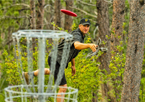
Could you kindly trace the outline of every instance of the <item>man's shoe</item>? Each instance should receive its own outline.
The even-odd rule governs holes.
[[[29,84],[30,83],[29,76],[28,72],[23,72],[22,76],[24,77],[22,78],[25,78],[27,84]]]

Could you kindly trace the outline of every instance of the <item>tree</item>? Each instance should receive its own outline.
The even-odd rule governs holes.
[[[65,22],[64,29],[67,30],[69,31],[67,32],[71,32],[72,30],[71,25],[72,27],[73,20],[71,16],[65,15]],[[72,11],[73,9],[72,8],[73,4],[73,0],[67,0],[65,1],[66,5],[66,10],[68,10]]]
[[[144,50],[144,31],[145,25],[143,21],[145,21],[145,8],[144,1],[142,0],[131,0],[130,3],[130,14],[129,31],[129,36],[127,49],[126,62],[124,76],[124,83],[122,91],[121,102],[136,102],[140,101],[138,100],[140,87],[141,73],[142,69],[142,65]]]
[[[113,11],[112,24],[111,43],[111,52],[113,51],[113,53],[111,53],[111,58],[113,60],[115,59],[115,55],[117,54],[122,55],[122,50],[118,49],[117,50],[117,46],[120,46],[120,47],[124,45],[123,44],[121,45],[120,42],[122,42],[123,38],[123,25],[124,21],[125,7],[125,0],[113,0]],[[121,90],[116,88],[117,87],[114,87],[116,99],[119,99],[119,96],[121,92]],[[113,79],[115,78],[111,79],[115,82],[115,81],[119,81],[123,80],[120,78],[122,78],[121,76],[117,76],[117,78]],[[121,84],[119,83],[114,83],[114,86],[118,86]],[[120,70],[120,68],[116,66],[118,71]]]
[[[54,19],[54,23],[59,27],[61,27],[61,13],[60,15],[61,11],[60,13],[61,5],[61,1],[59,0],[55,0],[55,5],[54,3],[55,7],[55,9],[54,16],[55,14]]]
[[[54,1],[52,0],[46,0],[45,7],[45,18],[44,16],[45,29],[48,29],[53,30],[53,25],[51,23],[53,22],[54,18]]]
[[[43,25],[44,13],[44,6],[45,0],[38,0],[38,4],[37,17],[37,27],[35,28],[39,29],[43,29]]]
[[[32,29],[36,28],[36,19],[35,17],[36,15],[35,16],[36,12],[35,9],[36,11],[35,5],[35,1],[34,0],[30,0],[30,8],[31,18],[30,22],[31,20],[31,26],[30,24],[31,29]]]
[[[108,73],[110,73],[109,67],[110,55],[110,40],[106,37],[107,36],[105,35],[110,36],[109,27],[109,22],[108,7],[108,2],[107,2],[104,0],[97,0],[97,4],[96,7],[97,5],[98,15],[98,19],[97,17],[99,32],[99,36],[104,43],[104,46],[107,46],[108,50],[107,53],[103,53],[100,57],[99,59],[98,59],[101,64],[100,63],[100,68],[103,72],[104,68],[107,72]],[[104,98],[102,99],[107,99],[105,98],[106,96],[107,98],[108,99],[111,99],[111,100],[111,102],[114,102],[112,98],[108,95],[109,89],[108,85],[104,83],[104,84],[101,85],[102,97]],[[106,74],[105,72],[102,73]],[[101,100],[103,101],[105,100],[103,100]]]
[[[111,35],[111,50],[117,53],[118,53],[118,51],[116,47],[118,46],[116,45],[120,45],[120,41],[124,40],[123,39],[123,25],[124,19],[125,5],[125,0],[113,0],[113,10],[112,25],[112,31],[113,33]]]

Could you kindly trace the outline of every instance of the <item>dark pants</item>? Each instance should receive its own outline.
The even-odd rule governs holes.
[[[56,63],[54,75],[54,81],[56,81],[58,73],[59,73],[60,64],[57,62]],[[64,71],[63,76],[61,80],[60,85],[64,85],[67,84],[65,76],[65,72]],[[51,57],[48,57],[48,63],[50,67],[50,72],[51,70]]]

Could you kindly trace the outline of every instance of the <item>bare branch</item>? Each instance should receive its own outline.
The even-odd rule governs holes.
[[[85,5],[92,6],[96,6],[96,5],[84,2],[80,0],[77,1]]]
[[[98,13],[95,11],[94,12],[97,16]]]
[[[19,3],[21,4],[16,4],[11,6],[25,6],[29,8],[30,8],[30,6],[24,3]]]
[[[30,6],[24,3],[20,3],[18,4],[14,4],[4,8],[0,8],[2,9],[6,9],[16,6],[24,6],[30,8]]]
[[[20,16],[16,17],[12,16],[4,16],[0,18],[0,20],[7,19],[15,19],[26,18],[30,18],[27,16]]]
[[[13,42],[12,38],[11,40],[7,41],[5,45],[5,46],[8,45]]]
[[[91,16],[92,17],[97,18],[97,16],[90,14],[87,12],[81,9],[74,7],[70,7],[76,9],[87,15]]]
[[[91,34],[86,34],[92,39],[90,39],[92,43],[95,43],[94,39],[89,35]]]
[[[45,6],[44,4],[44,9],[50,6],[51,6],[53,5],[46,4]]]
[[[112,0],[107,0],[109,1],[105,0],[104,1],[108,3],[113,3]]]
[[[97,25],[93,33],[93,37],[95,38],[96,32],[98,30],[98,26]]]

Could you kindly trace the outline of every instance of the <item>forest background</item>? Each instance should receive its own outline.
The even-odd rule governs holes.
[[[16,60],[14,56],[14,49],[12,37],[12,33],[19,30],[30,29],[42,29],[59,30],[63,30],[69,32],[78,27],[79,22],[82,18],[86,18],[90,19],[91,23],[90,30],[86,38],[85,43],[96,43],[99,37],[101,38],[103,47],[107,47],[108,49],[107,53],[99,52],[98,56],[94,56],[90,58],[86,58],[87,54],[92,51],[89,49],[83,50],[76,59],[76,68],[77,72],[73,77],[71,74],[71,70],[70,65],[65,71],[67,78],[68,86],[70,86],[79,89],[78,102],[145,102],[145,69],[144,46],[144,32],[145,24],[143,23],[145,20],[145,9],[144,0],[0,0],[0,102],[4,102],[5,95],[3,90],[10,85],[17,85],[21,84],[21,82],[17,68]],[[33,53],[35,59],[33,62],[34,69],[37,69],[37,39],[33,40],[36,45],[33,46],[34,50]],[[59,9],[65,9],[70,10],[74,12],[79,16],[73,17],[63,14]],[[27,66],[27,59],[23,58],[22,61],[23,61],[24,71],[27,71],[25,67]],[[26,43],[24,39],[21,40],[21,45],[23,49],[26,49]],[[46,51],[46,57],[49,53],[49,47]],[[50,67],[47,64],[47,56],[46,59],[46,67]],[[47,42],[48,47],[52,46]]]

